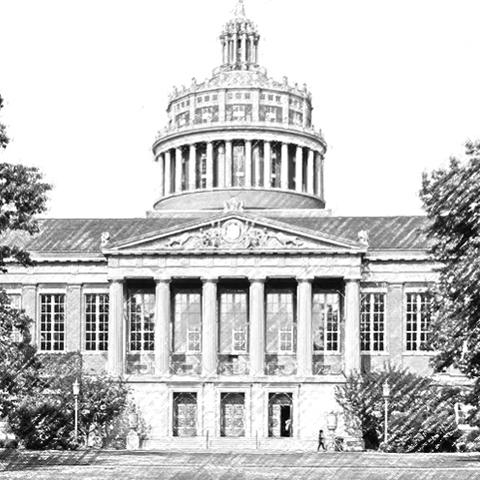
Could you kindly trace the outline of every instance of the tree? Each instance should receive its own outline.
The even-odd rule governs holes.
[[[451,387],[435,385],[432,379],[414,374],[391,366],[384,370],[363,374],[354,374],[348,377],[346,383],[336,389],[336,399],[343,408],[347,419],[353,419],[360,426],[366,447],[372,449],[377,449],[382,446],[396,452],[419,452],[452,451],[455,447],[455,441],[461,436],[455,421],[454,405],[460,398],[460,389]],[[382,445],[384,430],[384,400],[382,394],[382,387],[386,379],[390,383],[391,395],[389,400],[388,445]]]
[[[7,144],[9,143],[9,139],[6,133],[6,128],[4,124],[0,123],[0,149],[2,148],[6,148]],[[3,99],[1,95],[0,96],[0,112],[3,107]]]
[[[462,161],[451,157],[448,167],[435,170],[424,174],[420,196],[429,219],[427,234],[432,244],[430,252],[433,258],[439,265],[439,281],[435,288],[435,300],[433,304],[432,329],[431,343],[439,353],[434,359],[435,368],[440,371],[451,366],[456,367],[469,376],[479,380],[480,376],[480,200],[480,142],[466,142],[466,158]]]

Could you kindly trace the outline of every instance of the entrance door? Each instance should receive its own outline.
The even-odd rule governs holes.
[[[293,436],[293,426],[292,422],[293,416],[293,407],[291,394],[283,393],[271,393],[269,396],[269,437],[289,437]]]
[[[197,402],[196,393],[174,393],[173,426],[173,435],[176,436],[188,437],[197,435],[197,430],[196,426],[197,420]]]
[[[240,437],[245,436],[245,424],[244,420],[245,412],[245,398],[243,393],[223,393],[221,396],[221,436],[236,437]]]

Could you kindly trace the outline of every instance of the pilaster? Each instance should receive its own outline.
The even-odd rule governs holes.
[[[208,377],[216,374],[217,364],[217,312],[216,308],[217,300],[217,283],[218,279],[213,278],[202,279],[203,285],[202,306],[203,310],[202,321],[202,376]]]
[[[81,307],[81,285],[67,285],[66,306],[66,350],[72,352],[81,351],[81,334],[82,330]]]
[[[163,376],[169,375],[170,345],[170,278],[161,278],[156,280],[155,313],[155,369],[156,375]]]
[[[312,356],[313,352],[312,341],[312,279],[308,278],[302,278],[298,280],[298,308],[297,337],[297,354],[298,372],[300,376],[312,376]]]
[[[123,279],[114,279],[110,281],[109,308],[109,333],[108,356],[108,370],[111,375],[116,376],[122,376],[124,371],[125,353],[125,323],[123,318],[124,302],[124,286]]]
[[[345,286],[345,352],[344,356],[345,360],[345,372],[347,375],[355,371],[360,371],[361,360],[360,351],[360,298],[359,279],[347,279]]]
[[[30,328],[30,332],[32,340],[32,343],[38,345],[38,326],[39,322],[37,318],[37,284],[27,284],[22,286],[22,307],[25,312],[33,321],[33,323]]]
[[[265,332],[265,279],[260,278],[250,279],[250,327],[249,331],[250,365],[250,374],[253,376],[260,376],[264,375]]]

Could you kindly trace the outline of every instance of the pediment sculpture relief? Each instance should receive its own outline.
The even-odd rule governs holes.
[[[245,250],[264,249],[287,248],[296,248],[304,246],[304,242],[296,236],[258,226],[251,222],[242,221],[237,219],[231,219],[224,221],[216,222],[205,228],[205,227],[193,232],[187,232],[180,235],[169,238],[163,245],[157,245],[157,247],[169,249],[182,249],[186,250],[205,249],[236,249]]]

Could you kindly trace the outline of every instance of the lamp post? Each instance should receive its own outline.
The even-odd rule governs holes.
[[[388,441],[388,403],[391,392],[390,386],[387,379],[384,383],[383,386],[383,396],[385,404],[384,409],[384,441],[386,445]]]
[[[78,439],[78,398],[80,391],[80,385],[77,378],[73,384],[73,392],[75,403],[75,415],[74,430],[75,440],[77,443]]]

